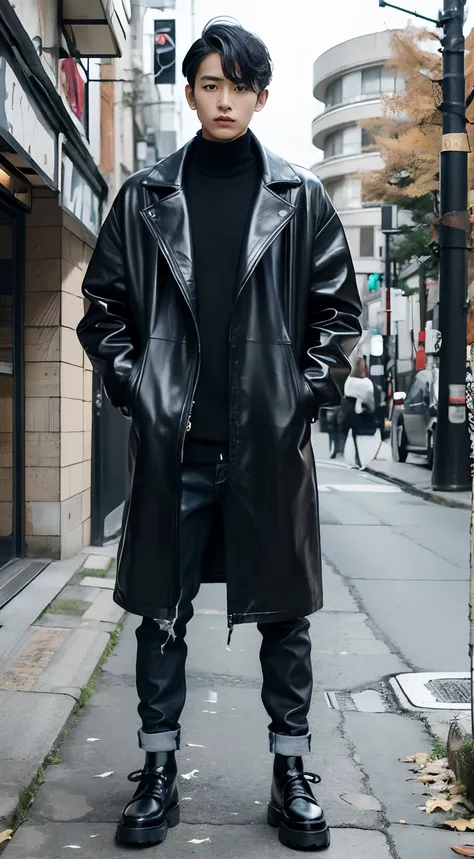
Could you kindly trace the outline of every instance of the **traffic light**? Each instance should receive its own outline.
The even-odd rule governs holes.
[[[374,292],[381,288],[383,276],[379,273],[373,273],[368,276],[368,288],[369,292]]]

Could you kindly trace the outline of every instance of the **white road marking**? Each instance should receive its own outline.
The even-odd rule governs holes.
[[[397,494],[402,492],[401,488],[392,485],[384,484],[367,483],[361,484],[323,484],[319,486],[319,492],[330,492],[334,491],[341,492],[366,493],[393,494]]]

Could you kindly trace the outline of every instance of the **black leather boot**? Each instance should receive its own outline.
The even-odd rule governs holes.
[[[327,848],[330,843],[330,834],[323,811],[312,794],[309,782],[316,784],[320,782],[320,778],[312,773],[304,773],[302,757],[288,757],[277,754],[275,756],[271,800],[268,807],[268,822],[270,826],[279,828],[279,840],[286,847],[307,851]]]
[[[177,770],[174,752],[148,753],[143,770],[131,773],[128,777],[130,782],[140,782],[132,799],[125,807],[117,828],[116,839],[122,843],[142,845],[160,844],[166,839],[168,828],[178,825],[180,817],[177,783]]]

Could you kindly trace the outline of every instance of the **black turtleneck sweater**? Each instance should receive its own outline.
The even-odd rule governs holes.
[[[197,298],[198,320],[201,349],[200,373],[194,399],[190,430],[187,434],[183,462],[199,464],[210,464],[227,459],[229,428],[229,329],[241,252],[248,228],[252,205],[260,172],[258,156],[251,143],[252,136],[248,133],[230,144],[207,141],[199,134],[191,147],[186,165],[184,186],[190,219]]]

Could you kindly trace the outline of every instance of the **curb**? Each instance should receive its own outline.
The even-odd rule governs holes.
[[[363,470],[369,474],[397,486],[407,493],[421,498],[437,505],[456,509],[471,510],[471,503],[448,498],[444,495],[442,496],[438,495],[432,490],[426,490],[419,488],[408,482],[394,476],[385,473],[376,469],[372,466],[368,466]]]
[[[50,625],[31,625],[22,639],[1,679],[3,683],[0,689],[0,722],[8,725],[3,753],[0,757],[2,784],[0,791],[0,829],[11,828],[15,832],[21,823],[38,789],[43,781],[46,769],[54,762],[55,754],[63,742],[78,714],[94,692],[94,682],[101,666],[116,645],[126,612],[118,610],[108,617],[99,610],[95,618],[91,609],[103,606],[103,595],[105,591],[112,597],[110,584],[103,587],[97,582],[97,595],[86,613],[79,615],[79,625],[73,629],[65,627],[58,616],[57,628]],[[48,634],[52,634],[47,662],[35,676],[29,677],[27,672],[35,672],[35,647],[42,632],[44,636],[43,647],[48,648]],[[84,623],[82,618],[87,614],[89,619]]]

